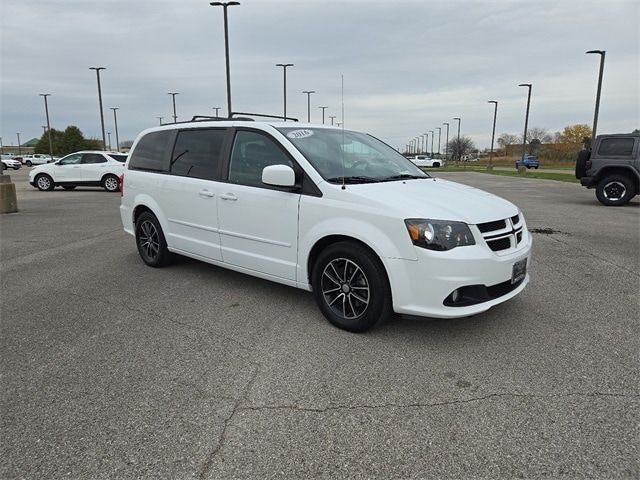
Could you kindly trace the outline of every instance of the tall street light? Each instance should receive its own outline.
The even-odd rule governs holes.
[[[113,110],[114,118],[115,129],[116,143],[117,148],[116,149],[119,153],[119,136],[118,132],[117,115],[117,111],[120,108],[116,107],[112,107],[109,109]]]
[[[227,99],[228,117],[231,118],[232,111],[231,98],[230,75],[229,52],[228,27],[228,19],[227,10],[229,6],[241,5],[236,1],[231,1],[229,2],[210,2],[210,6],[222,6],[224,14],[224,23],[225,45],[226,76],[227,84]]]
[[[460,132],[461,118],[459,117],[455,117],[452,119],[458,121],[457,132],[457,145],[456,150],[458,154],[458,161],[462,160],[461,159],[460,137]]]
[[[488,101],[489,102],[487,103],[494,104],[494,111],[493,126],[492,133],[491,146],[489,162],[489,169],[492,169],[493,165],[492,164],[492,160],[494,148],[494,142],[495,132],[496,122],[498,103],[497,101]]]
[[[446,125],[446,134],[445,153],[445,159],[449,160],[448,159],[448,152],[449,134],[449,123],[447,122],[443,122],[443,125]]]
[[[441,137],[441,127],[434,127],[438,130],[439,136],[438,151],[438,155],[440,155]]]
[[[216,118],[219,118],[219,110],[222,108],[220,107],[212,107],[213,111],[214,109],[215,111]]]
[[[431,152],[430,157],[433,158],[434,154],[433,150],[434,148],[434,132],[433,130],[428,132],[432,133],[431,134]]]
[[[177,123],[176,104],[175,100],[175,96],[179,94],[179,92],[168,92],[167,94],[172,96],[173,111],[173,115],[174,123]]]
[[[164,117],[162,116],[158,116],[156,117],[159,121],[159,125],[162,125],[162,121]]]
[[[0,137],[0,154],[4,154],[4,149],[2,141],[2,137]]]
[[[307,94],[308,106],[308,116],[307,120],[309,124],[310,122],[310,95],[317,92],[313,91],[304,91],[301,93]]]
[[[101,127],[103,143],[103,151],[106,147],[106,142],[105,131],[103,111],[102,97],[101,92],[100,71],[107,69],[104,67],[89,67],[89,69],[96,71],[97,79],[98,90],[99,104],[100,113]]]
[[[425,154],[428,154],[428,133],[425,133],[420,136],[423,137],[424,149]]]
[[[108,138],[108,149],[109,151],[113,150],[111,148],[111,132],[107,132]]]
[[[17,134],[16,132],[18,144],[18,154],[21,155],[21,146],[20,137],[20,133],[18,132]]]
[[[596,134],[600,100],[602,83],[605,57],[605,50],[591,50],[586,52],[586,54],[598,54],[601,56],[600,61],[599,75],[594,116],[591,140],[591,146],[593,146]]]
[[[322,109],[322,123],[324,126],[325,122],[325,110],[329,107],[325,106],[319,106],[318,108]]]
[[[48,107],[47,97],[52,95],[50,94],[47,93],[43,94],[38,94],[44,98],[45,110],[47,125],[46,127],[48,131],[48,140],[49,146],[50,160],[53,161],[52,142],[49,116]]]
[[[335,116],[329,116],[329,117],[331,120],[331,124],[333,127],[334,123],[334,119],[337,117]]]
[[[43,128],[43,135],[46,134],[47,128],[47,127],[48,126],[44,125],[40,127]]]
[[[523,139],[523,149],[522,160],[524,161],[526,153],[526,142],[528,122],[530,103],[532,84],[520,84],[517,86],[526,87],[528,88],[527,106],[526,110],[524,130]]]
[[[284,102],[283,110],[283,114],[284,120],[286,123],[287,111],[287,98],[286,91],[287,85],[286,78],[286,72],[288,67],[294,66],[295,65],[291,63],[288,63],[284,64],[276,64],[276,66],[283,67],[283,104]]]

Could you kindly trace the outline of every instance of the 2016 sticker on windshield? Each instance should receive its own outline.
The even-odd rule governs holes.
[[[311,130],[307,129],[298,129],[300,130],[295,130],[288,133],[286,137],[293,139],[300,139],[309,137],[313,135],[315,133]]]

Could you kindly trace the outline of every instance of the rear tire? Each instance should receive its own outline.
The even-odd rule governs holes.
[[[156,268],[165,266],[169,264],[171,260],[171,254],[168,250],[166,241],[161,227],[155,215],[147,211],[142,213],[136,221],[135,228],[135,235],[137,248],[140,256],[146,265]]]
[[[55,185],[53,179],[49,175],[43,174],[39,174],[35,179],[35,183],[37,188],[42,191],[50,191],[54,189]]]
[[[434,162],[433,167],[438,168],[440,167],[440,163],[438,162]]]
[[[28,160],[25,162],[28,167],[31,167],[32,166],[32,162],[29,160]]]
[[[392,313],[392,302],[391,291],[385,269],[377,256],[364,247],[352,242],[345,241],[332,244],[322,251],[315,262],[312,272],[313,291],[315,299],[322,313],[334,326],[348,331],[357,333],[366,331],[390,317]]]
[[[598,182],[596,189],[596,198],[603,204],[609,206],[621,206],[626,204],[636,195],[634,183],[627,176],[619,174],[614,174],[605,177]]]
[[[112,193],[120,191],[120,182],[118,177],[112,174],[108,174],[103,178],[102,183],[103,188],[107,191]]]

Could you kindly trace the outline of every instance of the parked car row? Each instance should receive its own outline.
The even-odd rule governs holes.
[[[78,186],[99,186],[110,192],[117,192],[120,188],[120,177],[124,172],[124,164],[128,155],[117,152],[89,151],[82,151],[70,154],[55,162],[35,166],[29,173],[29,181],[32,186],[42,191],[49,191],[59,186],[70,191]]]

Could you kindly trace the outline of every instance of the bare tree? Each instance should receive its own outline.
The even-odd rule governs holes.
[[[552,137],[545,128],[534,127],[527,130],[527,143],[531,143],[534,139],[539,141],[541,143],[548,143],[552,141]]]
[[[506,145],[515,144],[521,143],[521,139],[522,138],[517,135],[507,133],[503,133],[498,137],[497,142],[503,149]]]
[[[461,160],[463,156],[464,156],[470,153],[475,149],[475,145],[470,137],[462,136],[458,141],[457,137],[451,140],[448,145],[448,151],[452,159],[457,160]]]

